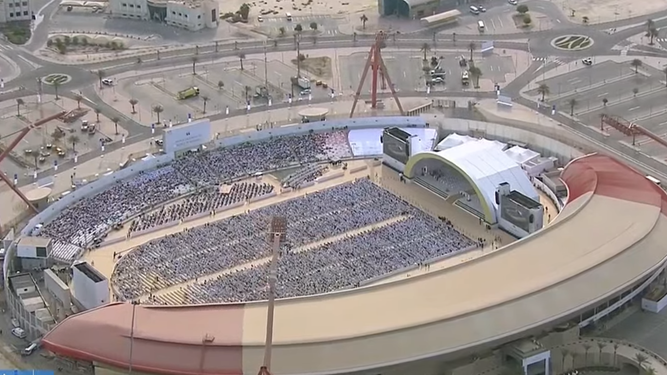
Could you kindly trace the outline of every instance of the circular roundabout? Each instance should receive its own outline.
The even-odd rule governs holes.
[[[43,82],[49,85],[62,85],[71,81],[72,77],[70,75],[58,73],[54,73],[46,76],[42,78],[42,82]]]
[[[594,44],[594,40],[590,37],[582,35],[563,35],[552,40],[551,43],[552,46],[557,49],[567,51],[579,51],[584,50],[590,48]]]

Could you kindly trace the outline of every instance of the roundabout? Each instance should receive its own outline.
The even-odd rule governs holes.
[[[57,85],[62,85],[71,81],[72,79],[71,75],[56,73],[52,73],[42,78],[42,82],[52,86]]]
[[[555,48],[566,51],[581,51],[590,48],[594,44],[594,40],[590,37],[582,35],[565,35],[554,39],[551,41],[551,45]]]

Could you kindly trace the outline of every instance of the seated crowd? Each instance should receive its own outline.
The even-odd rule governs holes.
[[[315,181],[317,178],[322,176],[328,170],[327,166],[315,164],[311,164],[299,169],[293,173],[289,175],[281,181],[283,188],[292,188],[297,189],[303,185],[310,182]]]
[[[246,214],[226,219],[149,242],[121,258],[112,278],[122,299],[133,299],[160,289],[213,274],[257,260],[263,262],[270,252],[266,237],[268,224],[273,215],[287,218],[288,226],[283,250],[297,261],[300,256],[309,257],[313,254],[335,253],[344,258],[357,256],[349,249],[357,247],[362,253],[397,252],[390,266],[377,265],[376,271],[358,274],[351,284],[361,282],[369,275],[392,267],[399,268],[465,247],[473,243],[448,225],[442,224],[366,179],[355,181],[301,197],[251,211]],[[210,292],[214,300],[199,295],[195,300],[206,301],[236,300],[241,295],[254,296],[248,291],[254,288],[251,282],[247,290],[222,298],[220,292]],[[389,225],[387,230],[378,229],[360,235],[352,232],[374,225]],[[322,245],[313,243],[342,235],[350,238]],[[315,290],[332,290],[340,287],[327,285],[326,279]],[[318,250],[304,250],[304,246],[313,244]],[[313,276],[326,271],[324,267],[313,271]],[[399,250],[394,244],[397,238],[403,245]],[[219,282],[223,286],[229,278],[223,276]],[[300,295],[293,290],[283,295]],[[330,269],[337,273],[336,265],[332,263]],[[403,237],[390,237],[399,232]],[[214,290],[218,282],[210,282]],[[249,271],[239,271],[238,277]],[[417,235],[411,234],[411,226]],[[400,222],[392,225],[391,220]],[[414,250],[413,256],[406,255]],[[258,271],[264,266],[256,266]]]
[[[338,131],[330,133],[320,133],[288,137],[275,138],[268,141],[254,144],[244,144],[204,153],[198,153],[191,157],[182,159],[176,162],[176,167],[184,173],[189,179],[198,184],[213,185],[258,173],[280,169],[295,165],[307,164],[352,157],[352,153],[347,140],[347,132]]]
[[[226,185],[218,188],[208,188],[198,191],[179,202],[164,206],[157,210],[143,214],[134,220],[131,224],[129,229],[130,233],[142,231],[154,228],[168,223],[175,222],[203,213],[211,213],[221,208],[244,202],[251,199],[269,194],[275,189],[272,185],[265,183],[260,184],[256,183],[240,182],[230,186]]]
[[[266,141],[253,144],[249,143],[203,153],[196,153],[180,158],[170,165],[146,172],[116,183],[108,189],[93,196],[87,197],[64,211],[52,221],[45,224],[39,231],[40,236],[51,237],[59,242],[85,248],[101,240],[113,226],[121,223],[129,217],[141,213],[193,190],[198,184],[215,185],[249,176],[265,170],[352,156],[345,130],[335,132],[274,138]]]

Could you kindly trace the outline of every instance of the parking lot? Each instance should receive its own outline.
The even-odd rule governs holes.
[[[397,90],[410,90],[425,91],[428,74],[424,72],[422,63],[423,54],[415,51],[411,53],[392,52],[383,57],[391,79]],[[438,53],[435,57],[439,59],[442,69],[445,74],[445,83],[434,85],[430,91],[460,91],[471,86],[464,86],[461,81],[462,72],[468,69],[459,64],[461,54],[442,54]],[[483,74],[482,78],[489,79],[496,83],[505,83],[505,74],[514,72],[514,64],[511,57],[494,55],[483,57],[476,53],[474,57],[475,65],[480,68]],[[366,62],[367,54],[363,53],[358,53],[339,58],[342,86],[347,89],[356,90]],[[371,85],[369,74],[363,86],[362,93],[369,93]],[[469,54],[465,53],[462,57],[469,58]],[[432,54],[426,54],[430,60]]]
[[[667,100],[667,88],[662,81],[665,74],[650,66],[646,65],[639,68],[637,74],[629,62],[623,63],[604,61],[589,67],[580,68],[561,75],[537,82],[538,85],[544,83],[549,87],[550,94],[546,96],[546,102],[551,105],[555,104],[559,111],[570,114],[574,99],[574,116],[583,122],[593,127],[600,128],[600,114],[617,116],[627,121],[639,124],[663,138],[667,138],[667,110],[664,105]],[[654,141],[641,138],[636,138],[636,144],[644,151],[656,156],[667,156],[667,150]],[[614,129],[608,127],[603,129],[613,138],[631,143],[631,137],[626,137]],[[539,95],[536,87],[526,93],[538,97]]]

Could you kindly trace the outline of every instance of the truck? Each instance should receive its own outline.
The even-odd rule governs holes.
[[[311,87],[311,83],[309,79],[303,77],[297,76],[296,77],[292,77],[291,80],[292,84],[298,86],[302,89],[310,89]]]
[[[183,100],[194,97],[199,95],[200,91],[198,87],[190,87],[177,93],[177,99],[179,100]]]

